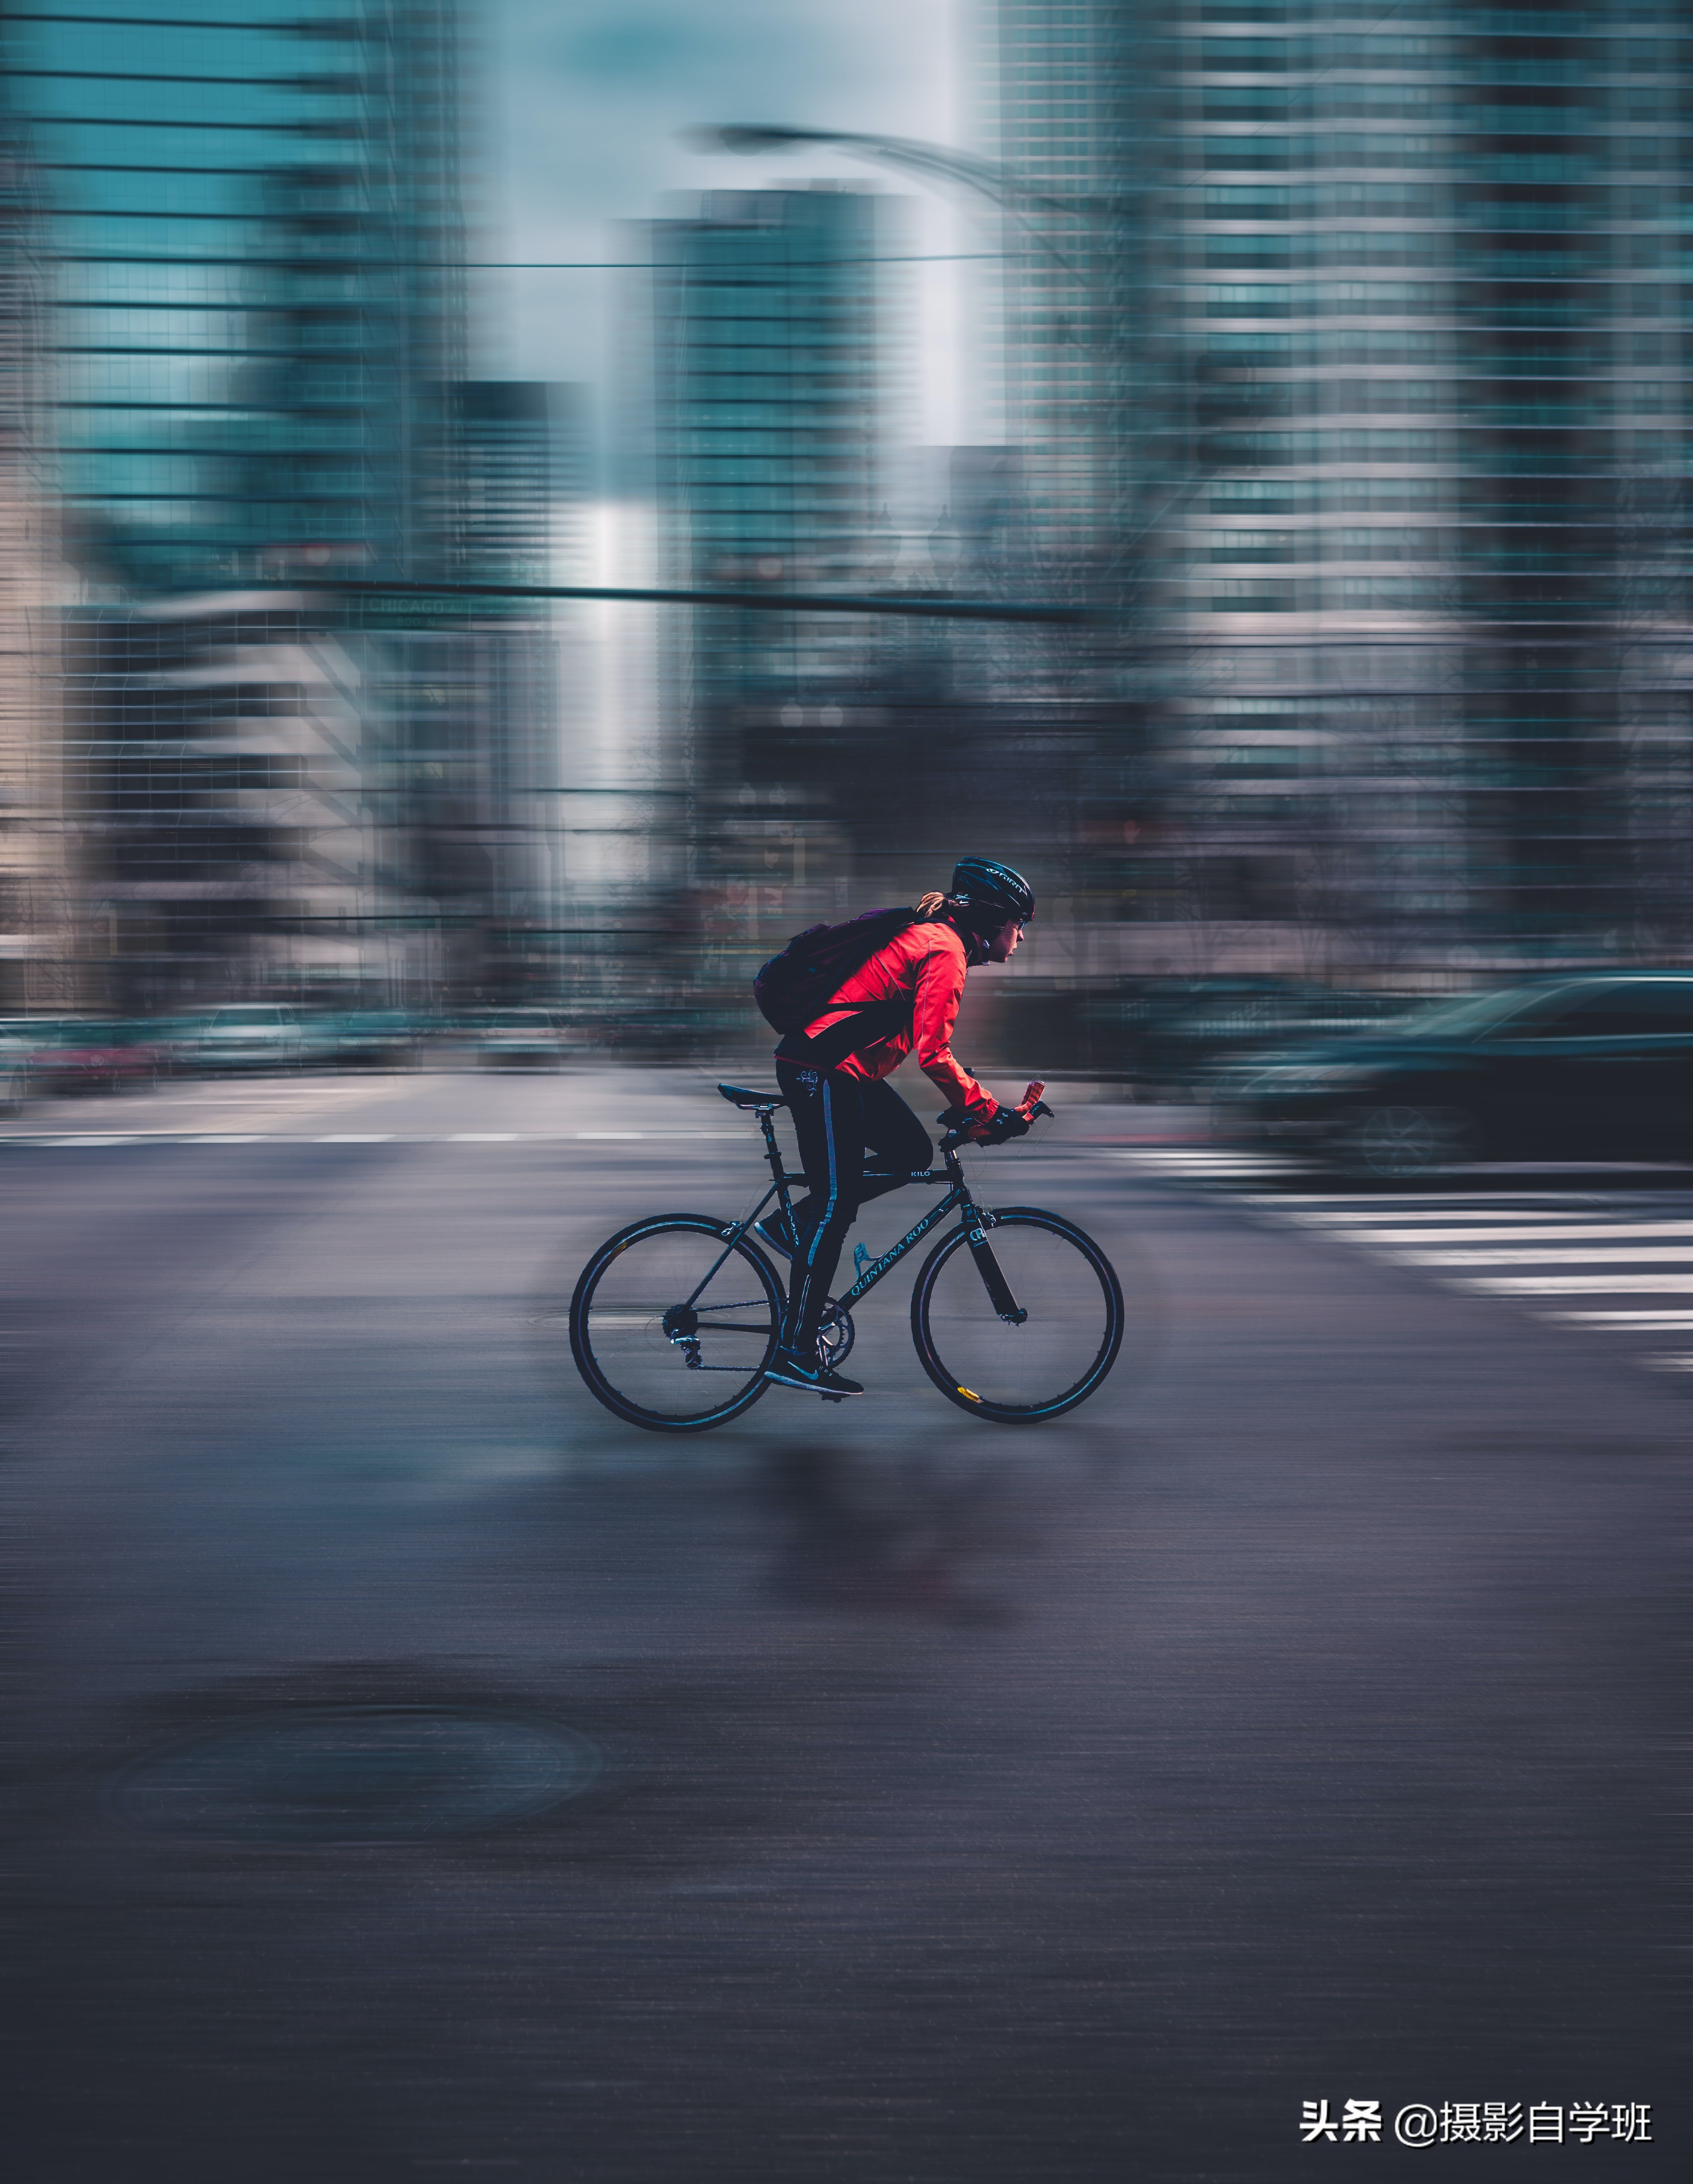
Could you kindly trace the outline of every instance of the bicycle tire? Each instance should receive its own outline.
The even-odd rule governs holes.
[[[1003,1424],[1039,1424],[1061,1415],[1093,1396],[1111,1371],[1122,1344],[1126,1317],[1122,1288],[1114,1268],[1097,1244],[1074,1223],[1039,1208],[999,1209],[983,1218],[987,1240],[1027,1318],[1023,1324],[1007,1324],[995,1311],[962,1227],[944,1236],[922,1267],[912,1293],[911,1328],[919,1362],[941,1394],[973,1417]]]
[[[606,1240],[585,1265],[572,1295],[569,1319],[571,1348],[578,1372],[594,1398],[621,1419],[650,1431],[677,1434],[706,1431],[743,1412],[767,1390],[762,1374],[777,1346],[786,1295],[771,1263],[743,1236],[714,1273],[711,1262],[734,1234],[735,1224],[699,1215],[671,1214],[634,1223]],[[708,1284],[693,1309],[696,1340],[691,1364],[685,1324],[666,1325],[702,1282]],[[719,1373],[732,1376],[732,1385],[721,1401],[706,1398]],[[710,1314],[732,1312],[735,1319],[714,1321]],[[757,1294],[743,1295],[751,1281]]]

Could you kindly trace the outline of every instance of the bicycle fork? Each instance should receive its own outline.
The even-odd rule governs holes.
[[[1006,1324],[1019,1325],[1025,1323],[1029,1317],[1027,1310],[1018,1306],[987,1239],[986,1229],[992,1225],[992,1215],[983,1215],[972,1206],[965,1216],[965,1230],[967,1245],[997,1315]]]

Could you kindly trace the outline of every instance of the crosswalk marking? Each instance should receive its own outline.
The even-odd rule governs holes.
[[[1456,1188],[1434,1181],[1422,1189],[1278,1190],[1273,1165],[1197,1158],[1196,1149],[1179,1147],[1151,1160],[1141,1148],[1119,1156],[1161,1179],[1189,1181],[1314,1244],[1358,1253],[1471,1299],[1511,1306],[1561,1329],[1623,1341],[1636,1362],[1656,1372],[1693,1373],[1693,1190],[1588,1188],[1488,1189],[1491,1178],[1475,1176]],[[1307,1177],[1288,1164],[1280,1168],[1290,1184]]]

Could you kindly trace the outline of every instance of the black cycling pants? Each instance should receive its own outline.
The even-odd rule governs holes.
[[[870,1082],[836,1071],[821,1072],[778,1056],[776,1072],[794,1123],[809,1195],[794,1208],[797,1240],[783,1336],[784,1346],[810,1357],[848,1230],[861,1205],[928,1171],[933,1157],[933,1139],[910,1107],[886,1082]]]

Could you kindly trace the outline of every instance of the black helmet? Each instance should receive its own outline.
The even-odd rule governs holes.
[[[1027,880],[1013,868],[996,860],[968,855],[956,863],[949,890],[950,896],[969,912],[984,915],[969,916],[971,925],[996,928],[1012,917],[1027,921],[1035,914],[1035,894]]]

